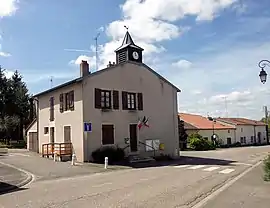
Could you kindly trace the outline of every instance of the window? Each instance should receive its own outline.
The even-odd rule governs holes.
[[[50,121],[54,121],[54,97],[50,97]]]
[[[138,93],[128,92],[123,91],[122,94],[122,106],[123,110],[136,110],[137,108],[137,98],[138,100],[138,110],[143,110],[143,97],[142,93]]]
[[[72,112],[74,109],[74,91],[70,91],[70,92],[64,94],[64,97],[66,99],[63,99],[63,93],[61,96],[60,94],[60,112],[62,107],[61,106],[64,106],[64,112],[65,111],[71,110]],[[63,113],[63,110],[62,111]]]
[[[254,136],[251,136],[251,143],[255,142],[254,141]]]
[[[152,151],[156,150],[155,151],[160,149],[160,140],[158,139],[154,139],[152,140],[147,140],[145,141],[145,145],[146,151]]]
[[[241,128],[241,132],[243,132],[243,128]]]
[[[244,143],[243,137],[240,137],[240,142],[243,143]]]
[[[208,137],[204,137],[205,140],[208,140]]]
[[[246,137],[244,137],[244,143],[246,143]]]
[[[111,102],[112,100],[111,91],[107,90],[104,90],[95,88],[95,108],[102,109],[111,109],[112,105]],[[117,103],[114,103],[114,105],[117,109]],[[115,97],[117,96],[116,94]],[[119,103],[118,106],[119,108]]]
[[[49,134],[49,127],[44,127],[44,133],[45,135]]]
[[[108,109],[112,108],[111,107],[111,91],[105,90],[101,90],[101,108]]]
[[[228,145],[232,144],[231,138],[229,136],[227,139],[227,143]]]
[[[110,145],[114,144],[114,126],[112,125],[102,125],[102,145]]]
[[[230,130],[228,130],[228,133],[230,133]]]
[[[127,106],[129,110],[135,110],[136,108],[136,94],[134,93],[127,93]]]

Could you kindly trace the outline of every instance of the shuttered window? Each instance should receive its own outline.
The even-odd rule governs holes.
[[[60,111],[61,113],[61,108],[63,108],[62,112],[65,111],[69,110],[73,111],[74,109],[74,91],[70,91],[70,92],[63,94],[65,95],[61,94],[60,96]],[[64,101],[61,102],[61,100],[62,100]],[[62,104],[63,107],[61,107]]]
[[[124,91],[122,91],[122,108],[123,110],[127,110],[128,108],[127,99],[127,95],[128,93]]]
[[[113,109],[119,109],[119,92],[114,90],[113,93]]]
[[[102,125],[102,145],[109,145],[114,144],[114,126],[112,125]]]
[[[54,121],[54,97],[50,97],[50,121]]]
[[[104,90],[96,88],[95,89],[95,108],[102,109],[111,109],[112,107],[112,92],[109,90]],[[117,103],[115,103],[114,104],[117,108]],[[119,104],[118,105],[119,107]]]
[[[136,108],[136,93],[127,93],[127,108],[130,110],[135,110]]]
[[[138,93],[137,95],[138,101],[138,110],[142,111],[143,109],[143,94],[142,93]]]
[[[64,98],[63,94],[60,94],[59,99],[60,104],[60,108],[59,109],[61,113],[64,111]]]
[[[64,143],[71,143],[71,127],[69,126],[64,126]]]

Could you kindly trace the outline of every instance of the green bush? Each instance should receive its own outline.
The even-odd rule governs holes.
[[[111,164],[124,160],[125,154],[124,150],[121,148],[112,146],[109,146],[105,147],[101,147],[94,151],[92,153],[93,162],[98,163],[104,164],[105,157],[108,157],[108,163]]]
[[[212,143],[214,142],[208,141],[209,140],[203,138],[199,138],[193,137],[194,138],[190,138],[189,143],[190,143],[190,147],[194,150],[199,151],[214,150],[216,148],[214,144]]]
[[[270,181],[270,154],[264,161],[264,180],[266,181]]]
[[[13,149],[11,148],[16,149],[23,149],[27,147],[27,143],[23,140],[21,140],[14,142],[10,142],[10,144],[5,144],[0,142],[0,148],[6,148]]]

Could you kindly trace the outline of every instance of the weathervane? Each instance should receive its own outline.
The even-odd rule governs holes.
[[[128,28],[125,24],[124,26],[128,31],[129,28],[129,26]]]

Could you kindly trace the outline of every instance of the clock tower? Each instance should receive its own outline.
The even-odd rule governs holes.
[[[140,63],[142,63],[142,51],[145,50],[135,44],[133,41],[131,36],[129,32],[127,31],[125,35],[124,39],[121,46],[117,49],[115,50],[116,56],[116,64],[120,64],[125,62],[128,61],[132,61]]]

